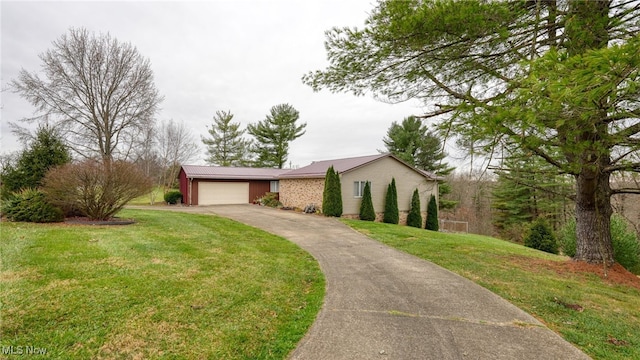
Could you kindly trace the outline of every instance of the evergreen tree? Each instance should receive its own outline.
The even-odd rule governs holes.
[[[558,246],[557,241],[551,230],[546,222],[541,219],[537,219],[533,224],[530,229],[528,236],[525,238],[524,243],[525,246],[539,250],[555,254],[559,253],[558,252]]]
[[[271,108],[270,115],[267,115],[266,119],[255,124],[248,125],[247,130],[255,139],[252,150],[256,157],[254,166],[261,167],[283,168],[287,161],[289,150],[289,143],[302,136],[305,132],[306,123],[297,126],[296,123],[299,118],[299,112],[289,104],[280,104]]]
[[[71,161],[71,156],[67,146],[64,143],[60,135],[54,129],[47,127],[40,127],[37,131],[34,139],[28,147],[19,156],[14,166],[7,166],[1,175],[2,184],[4,189],[7,193],[16,192],[22,189],[32,188],[35,189],[41,186],[43,178],[50,169],[57,166],[65,164]]]
[[[450,166],[444,161],[446,154],[443,150],[442,142],[439,137],[434,133],[429,131],[422,121],[413,116],[404,119],[401,124],[393,122],[389,128],[386,136],[383,140],[387,150],[389,152],[411,165],[419,169],[433,173],[439,176],[445,176],[450,174],[455,168]],[[443,181],[439,181],[439,193],[440,197],[451,192],[451,186]],[[454,201],[440,201],[440,208],[453,208],[458,203]]]
[[[327,171],[325,177],[325,181],[323,195],[322,213],[327,216],[341,217],[343,209],[342,204],[341,187],[339,175],[334,169],[332,165]]]
[[[385,210],[383,220],[383,222],[393,224],[399,224],[399,213],[397,197],[397,191],[396,187],[395,178],[392,178],[392,182],[388,186],[388,187],[385,199]]]
[[[367,181],[364,186],[362,199],[361,203],[359,216],[360,220],[369,221],[374,221],[376,218],[375,210],[372,201],[370,182]]]
[[[233,116],[230,111],[217,111],[213,118],[214,122],[208,130],[210,137],[201,137],[202,142],[207,146],[207,155],[206,162],[213,165],[222,166],[244,166],[249,164],[249,150],[250,142],[242,137],[246,130],[240,130],[240,123],[236,123],[232,122]]]
[[[420,199],[418,189],[415,189],[412,196],[411,205],[409,213],[407,219],[407,225],[410,226],[420,228],[422,227],[422,221],[421,210]]]
[[[609,265],[614,262],[611,235],[612,196],[618,194],[640,194],[638,188],[628,188],[612,179],[640,172],[640,162],[636,155],[640,149],[638,119],[640,88],[637,84],[640,42],[638,38],[640,9],[636,1],[617,0],[603,1],[446,0],[436,1],[404,0],[382,0],[371,12],[363,29],[335,28],[326,33],[326,48],[330,64],[326,70],[309,73],[302,80],[316,91],[325,88],[339,92],[367,93],[391,102],[418,99],[432,105],[423,118],[441,117],[443,129],[471,141],[476,150],[490,153],[499,144],[522,149],[550,164],[558,174],[566,174],[575,178],[574,198],[577,223],[577,247],[576,260]]]
[[[431,195],[428,205],[427,210],[427,217],[425,227],[428,230],[439,231],[438,210],[436,199],[434,195]]]

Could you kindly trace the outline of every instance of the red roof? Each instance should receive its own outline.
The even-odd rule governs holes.
[[[182,168],[185,172],[187,178],[223,179],[252,180],[277,180],[281,174],[290,171],[290,169],[259,168],[239,167],[202,166],[196,165],[183,165]]]
[[[432,180],[441,180],[435,174],[415,168],[389,153],[373,155],[320,161],[314,162],[307,166],[295,170],[287,169],[260,168],[240,167],[228,167],[185,165],[182,166],[187,178],[223,179],[232,180],[271,180],[297,178],[324,178],[329,167],[333,166],[338,173],[343,173],[351,171],[386,157],[390,157],[396,160],[417,172],[421,175]]]

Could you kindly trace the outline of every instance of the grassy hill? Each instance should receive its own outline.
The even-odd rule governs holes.
[[[640,359],[640,279],[618,265],[605,271],[602,266],[577,263],[566,257],[549,254],[490,237],[468,234],[441,233],[402,226],[352,220],[343,220],[346,224],[374,239],[398,249],[430,261],[470,279],[504,298],[534,316],[566,339],[596,359]]]

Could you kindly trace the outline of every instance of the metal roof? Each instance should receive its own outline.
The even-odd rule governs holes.
[[[270,180],[304,178],[324,178],[329,167],[333,166],[338,173],[343,173],[351,171],[383,158],[390,157],[396,160],[415,171],[421,175],[432,180],[440,180],[443,179],[430,172],[418,169],[406,163],[390,153],[384,153],[373,155],[320,161],[314,162],[307,166],[295,170],[287,169],[236,167],[203,166],[193,165],[183,165],[182,168],[188,178],[240,180]]]
[[[239,167],[202,166],[196,165],[183,165],[182,168],[185,172],[187,178],[221,179],[246,180],[277,180],[281,174],[290,171],[290,169],[259,168]]]

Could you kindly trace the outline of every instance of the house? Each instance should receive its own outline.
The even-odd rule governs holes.
[[[183,202],[188,205],[205,205],[229,203],[249,203],[268,192],[278,192],[280,200],[284,206],[300,208],[313,204],[321,208],[324,188],[324,178],[329,167],[333,166],[340,176],[343,201],[343,215],[350,217],[358,217],[365,182],[370,182],[374,210],[379,214],[383,214],[385,197],[388,186],[395,177],[398,196],[398,206],[401,214],[409,211],[413,191],[418,189],[422,206],[424,210],[431,195],[438,196],[438,178],[433,174],[415,168],[389,153],[366,156],[319,161],[298,169],[233,168],[184,165],[180,173],[180,189],[184,197]]]

